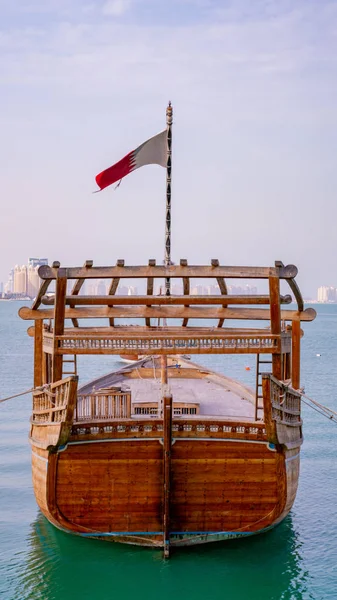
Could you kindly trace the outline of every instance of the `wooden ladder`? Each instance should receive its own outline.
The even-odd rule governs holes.
[[[262,374],[270,371],[261,371],[261,365],[272,365],[272,361],[270,356],[270,359],[261,359],[259,354],[257,354],[256,367],[256,383],[255,406],[255,420],[261,419],[263,412],[263,404],[262,381]],[[268,356],[264,354],[263,357]]]
[[[66,359],[64,357],[63,362],[63,371],[62,376],[77,375],[77,355],[68,355]],[[73,370],[68,370],[66,371],[64,370],[65,366],[65,362],[69,364],[69,369],[71,369],[71,365],[73,366]]]

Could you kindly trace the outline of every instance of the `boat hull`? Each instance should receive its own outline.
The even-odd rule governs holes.
[[[33,483],[37,503],[48,520],[62,530],[83,536],[153,547],[163,547],[163,506],[162,502],[163,468],[163,449],[160,439],[135,439],[101,440],[85,442],[69,442],[67,446],[55,452],[32,446]],[[206,440],[189,438],[176,440],[172,447],[170,518],[170,546],[186,546],[247,536],[266,531],[283,520],[290,510],[296,495],[299,470],[299,449],[287,450],[276,448],[264,441],[256,442],[245,440]]]

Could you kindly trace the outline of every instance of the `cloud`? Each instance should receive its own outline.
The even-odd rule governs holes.
[[[103,14],[108,16],[117,17],[121,16],[126,12],[127,12],[130,7],[130,0],[109,0],[103,5],[102,10]]]

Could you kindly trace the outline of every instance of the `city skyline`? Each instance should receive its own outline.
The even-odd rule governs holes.
[[[38,270],[39,266],[49,264],[47,258],[28,258],[27,264],[17,265],[10,270],[8,279],[5,283],[0,281],[0,296],[13,298],[26,297],[34,298],[39,288],[41,281],[38,275]],[[317,293],[311,297],[304,296],[305,300],[320,303],[337,303],[337,287],[330,285],[320,285],[317,289]],[[97,280],[93,279],[87,286],[83,286],[80,293],[90,295],[107,295],[111,283],[104,280]],[[139,286],[119,284],[116,293],[118,295],[134,295],[146,293],[146,286],[145,281],[140,281]],[[240,285],[235,285],[231,283],[227,284],[228,294],[235,294],[242,295],[259,293],[258,288],[247,283]],[[218,284],[210,285],[205,286],[202,282],[191,287],[191,295],[203,294],[214,295],[220,294],[220,290]],[[171,289],[171,294],[176,295],[183,294],[183,287],[182,283],[173,283]],[[164,286],[163,282],[157,282],[154,286],[154,295],[163,294]],[[72,286],[72,282],[68,282],[69,292]]]
[[[25,297],[33,298],[37,295],[41,281],[38,274],[38,270],[40,266],[48,264],[48,258],[43,258],[29,257],[27,264],[17,264],[10,270],[8,279],[5,283],[1,282],[1,287],[0,292],[6,297],[10,297],[14,298]]]

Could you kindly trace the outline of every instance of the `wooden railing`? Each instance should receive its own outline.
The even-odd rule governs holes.
[[[32,421],[34,424],[43,423],[59,423],[65,421],[69,398],[70,388],[73,378],[69,377],[61,382],[57,382],[44,387],[43,391],[37,391],[33,393],[33,406]]]
[[[272,418],[277,422],[285,425],[298,427],[302,424],[301,415],[301,395],[291,388],[279,383],[275,378],[271,377],[270,380],[270,392],[272,411]]]
[[[292,388],[285,383],[278,380],[270,374],[263,374],[262,378],[263,388],[263,396],[264,416],[268,440],[276,444],[281,444],[290,449],[300,446],[303,440],[302,433],[301,406],[301,396],[300,392]]]
[[[78,376],[71,376],[67,378],[45,386],[41,391],[37,391],[33,393],[33,410],[31,420],[30,438],[33,445],[40,448],[47,449],[55,449],[67,443],[70,434],[73,421],[74,408],[76,401]]]
[[[225,419],[218,418],[214,419],[196,418],[194,419],[186,418],[173,419],[172,428],[172,438],[224,439],[260,440],[266,440],[266,431],[263,423],[235,422]],[[122,422],[93,422],[83,423],[77,422],[73,424],[71,438],[73,440],[90,440],[95,435],[95,439],[116,438],[163,438],[163,419],[143,419],[141,420],[129,420]]]
[[[75,421],[77,422],[114,419],[126,419],[131,417],[131,393],[110,390],[108,391],[100,390],[90,394],[78,395],[77,403],[75,411]]]
[[[148,354],[165,354],[186,353],[193,354],[200,353],[204,354],[229,353],[268,353],[279,352],[281,343],[280,336],[271,334],[251,335],[227,335],[224,331],[220,337],[219,330],[202,335],[190,332],[188,336],[184,336],[168,332],[163,335],[159,335],[154,332],[143,336],[132,332],[127,336],[120,337],[117,330],[106,336],[91,335],[75,336],[68,335],[56,336],[58,347],[57,354],[118,354],[129,353]],[[52,348],[49,336],[44,335],[44,342],[45,352]]]
[[[157,402],[136,402],[132,404],[132,414],[136,416],[145,415],[155,415],[160,416],[160,408]],[[190,402],[186,403],[178,402],[173,402],[172,409],[174,416],[187,415],[198,415],[200,412],[200,404]]]

